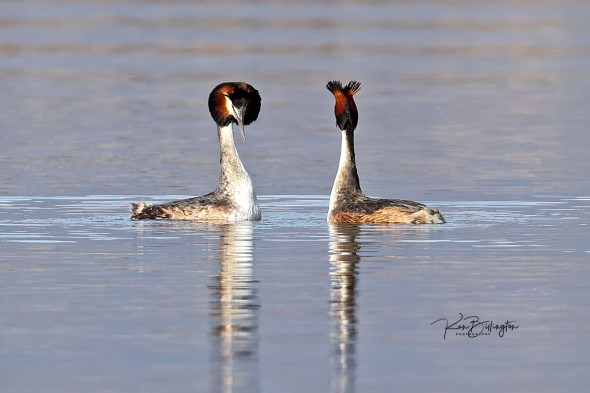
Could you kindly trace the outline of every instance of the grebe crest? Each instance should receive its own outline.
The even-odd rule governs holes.
[[[327,218],[328,222],[341,222],[379,224],[436,224],[446,222],[438,210],[416,202],[405,200],[372,198],[365,195],[361,189],[356,164],[354,146],[354,132],[358,123],[358,110],[353,97],[360,89],[360,83],[356,81],[351,81],[344,87],[340,81],[331,81],[326,84],[326,88],[334,95],[335,99],[334,113],[336,118],[336,125],[342,132],[341,154],[337,173],[330,196],[329,210]]]
[[[192,198],[155,205],[147,204],[143,202],[131,205],[132,213],[131,218],[136,220],[147,219],[169,219],[215,221],[243,221],[260,220],[261,214],[251,179],[238,155],[233,136],[233,124],[238,124],[243,142],[245,139],[245,126],[250,124],[257,119],[261,106],[261,98],[258,91],[252,85],[242,82],[226,82],[220,84],[213,89],[209,96],[208,103],[210,113],[217,126],[217,130],[220,147],[220,174],[218,186],[214,191],[208,194]]]

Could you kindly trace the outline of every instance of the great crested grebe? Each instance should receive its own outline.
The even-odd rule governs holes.
[[[344,88],[340,81],[331,81],[326,84],[326,88],[335,96],[335,111],[336,123],[342,132],[341,154],[337,174],[331,192],[327,222],[367,223],[382,224],[437,224],[446,222],[438,210],[416,202],[406,200],[370,198],[362,192],[356,166],[354,147],[354,132],[358,122],[358,111],[352,96],[360,90],[360,83],[356,81],[350,81]]]
[[[208,194],[192,198],[155,205],[140,203],[131,205],[132,213],[131,218],[136,220],[149,219],[196,220],[207,221],[249,221],[261,219],[261,214],[251,179],[240,159],[234,141],[232,123],[236,123],[240,129],[242,139],[245,140],[244,126],[252,123],[257,119],[261,106],[261,98],[258,91],[252,85],[242,82],[227,82],[220,84],[213,89],[209,96],[208,103],[210,113],[217,126],[217,131],[220,147],[220,172],[219,183],[215,191]]]

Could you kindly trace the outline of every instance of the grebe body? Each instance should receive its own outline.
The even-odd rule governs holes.
[[[252,181],[242,162],[239,157],[234,141],[232,124],[238,124],[243,141],[245,137],[244,126],[252,123],[257,119],[261,106],[261,98],[257,90],[249,84],[242,82],[227,82],[216,86],[210,94],[208,102],[210,113],[216,124],[220,148],[220,174],[218,186],[213,192],[201,196],[155,205],[143,203],[131,204],[132,213],[131,218],[136,220],[149,219],[191,220],[210,221],[249,221],[261,219],[261,213],[257,200]]]
[[[331,193],[327,221],[332,222],[365,223],[370,224],[436,224],[445,222],[444,218],[437,209],[431,208],[423,204],[407,200],[374,198],[366,196],[362,191],[356,165],[354,145],[354,134],[358,121],[358,111],[353,97],[360,89],[360,82],[352,81],[343,87],[340,81],[329,81],[325,87],[335,96],[335,111],[336,123],[342,134],[341,152],[338,170]]]

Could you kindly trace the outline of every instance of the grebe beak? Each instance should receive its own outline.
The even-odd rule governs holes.
[[[245,142],[246,137],[245,134],[245,130],[244,121],[243,121],[246,110],[246,105],[242,106],[243,107],[237,108],[233,105],[234,117],[240,129],[240,133],[242,138],[242,142]]]

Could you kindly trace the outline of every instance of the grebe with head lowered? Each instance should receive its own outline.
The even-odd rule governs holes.
[[[208,194],[192,198],[155,205],[140,203],[131,205],[132,211],[131,218],[136,220],[147,219],[163,219],[217,221],[249,221],[261,219],[261,214],[251,178],[245,169],[239,157],[234,141],[232,123],[237,124],[240,128],[242,139],[245,140],[244,126],[252,123],[257,119],[261,106],[261,98],[257,90],[249,84],[242,82],[227,82],[217,85],[210,94],[208,104],[210,113],[217,126],[217,131],[220,147],[220,170],[219,183],[216,189]]]
[[[360,90],[360,82],[352,81],[343,87],[340,81],[331,81],[326,84],[326,88],[335,96],[335,109],[336,123],[342,132],[341,154],[337,173],[331,193],[329,207],[328,222],[370,223],[375,224],[437,224],[446,222],[438,210],[416,202],[406,200],[370,198],[362,192],[356,166],[354,146],[354,134],[358,121],[358,111],[352,96]]]

